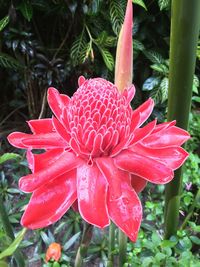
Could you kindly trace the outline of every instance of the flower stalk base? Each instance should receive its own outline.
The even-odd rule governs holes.
[[[75,264],[74,266],[77,267],[81,267],[83,263],[84,257],[86,256],[89,245],[92,238],[93,226],[87,223],[85,223],[84,227],[83,234],[80,246],[79,247],[76,255]]]

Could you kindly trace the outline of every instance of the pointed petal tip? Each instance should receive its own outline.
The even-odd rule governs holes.
[[[24,138],[27,134],[19,132],[12,132],[14,133],[10,133],[7,137],[8,142],[13,146],[19,148],[28,148],[22,143],[24,142],[22,142]]]
[[[58,90],[57,89],[53,87],[49,87],[47,91],[47,93],[48,97],[50,93],[51,94],[58,93]]]
[[[20,190],[26,193],[30,193],[33,191],[31,190],[27,190],[27,185],[26,176],[24,176],[20,178],[18,182],[18,186]]]
[[[87,79],[83,76],[80,76],[78,79],[78,86],[80,87],[86,80]]]

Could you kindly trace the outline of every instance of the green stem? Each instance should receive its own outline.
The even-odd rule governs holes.
[[[189,210],[188,214],[185,218],[181,226],[180,225],[180,230],[183,230],[192,216],[194,211],[194,210],[197,206],[200,201],[200,188],[199,188],[196,195],[192,205],[191,206]]]
[[[126,261],[127,244],[127,237],[119,228],[119,266],[122,267]]]
[[[196,51],[200,25],[200,0],[173,0],[172,3],[171,36],[170,43],[170,63],[169,86],[168,115],[168,120],[176,119],[178,126],[187,129],[191,104],[192,88],[196,57]],[[176,233],[178,227],[180,196],[182,187],[181,168],[175,172],[175,178],[166,186],[165,203],[165,239]]]
[[[93,226],[87,223],[85,223],[84,226],[83,234],[80,246],[79,247],[76,255],[75,264],[74,266],[77,267],[81,267],[83,263],[84,257],[86,256],[88,248],[89,245],[92,237],[93,227]]]
[[[109,236],[108,251],[108,260],[107,267],[113,267],[114,257],[113,252],[115,248],[115,225],[111,222],[110,226],[109,227]]]
[[[4,230],[7,236],[12,240],[16,239],[15,238],[12,228],[12,227],[9,220],[6,210],[4,206],[2,197],[0,197],[0,217],[3,227]],[[23,256],[19,250],[18,248],[14,253],[14,257],[18,266],[20,267],[24,267],[25,265],[24,259]]]

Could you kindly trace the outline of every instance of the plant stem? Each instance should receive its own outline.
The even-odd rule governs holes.
[[[84,226],[83,234],[80,246],[79,247],[76,255],[75,264],[74,266],[77,267],[81,267],[83,263],[84,257],[86,256],[88,248],[89,245],[92,237],[93,227],[93,226],[87,223],[85,223]]]
[[[122,267],[126,261],[126,257],[127,245],[127,237],[119,228],[119,266]]]
[[[194,200],[193,203],[189,209],[188,215],[186,216],[181,226],[180,225],[180,230],[183,230],[192,216],[194,211],[194,210],[197,206],[200,201],[200,188],[199,188],[196,195]]]
[[[187,129],[191,104],[193,78],[195,67],[197,42],[199,33],[200,23],[200,0],[173,0],[172,3],[171,36],[170,43],[170,62],[169,85],[168,114],[168,120],[176,119],[178,126]],[[178,227],[179,215],[180,196],[182,187],[181,168],[175,172],[175,178],[166,186],[165,203],[165,239],[176,233]]]
[[[15,238],[12,228],[12,227],[9,220],[6,210],[4,206],[2,197],[0,197],[0,217],[3,227],[4,230],[7,236],[12,240],[16,239]],[[24,267],[25,265],[24,259],[23,256],[19,250],[18,248],[14,253],[14,257],[18,266],[19,267]]]
[[[115,248],[115,226],[111,221],[109,228],[109,236],[108,251],[108,260],[107,267],[112,267],[113,265],[114,260],[113,251]]]

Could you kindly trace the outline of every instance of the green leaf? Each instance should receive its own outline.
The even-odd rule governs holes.
[[[188,222],[188,223],[193,231],[198,232],[196,233],[200,233],[200,225],[197,225],[193,222]]]
[[[165,78],[163,78],[160,84],[160,88],[162,96],[161,103],[165,102],[168,98],[168,94],[169,80],[166,76]]]
[[[190,236],[190,240],[194,243],[198,245],[200,245],[200,238],[199,238],[196,236]]]
[[[194,74],[193,81],[193,87],[192,91],[197,94],[198,94],[199,80],[197,76],[195,75]]]
[[[73,62],[72,62],[75,67],[77,65],[84,62],[86,57],[86,54],[88,50],[88,43],[86,41],[85,37],[84,28],[81,34],[73,43],[71,49],[70,56]]]
[[[43,230],[42,232],[41,230],[40,235],[45,244],[48,246],[53,242],[55,242],[54,238],[52,241],[52,237],[51,239]]]
[[[23,67],[17,60],[10,56],[4,53],[0,53],[0,67],[13,69],[15,70],[19,70],[17,69],[23,68]]]
[[[200,97],[196,96],[193,96],[192,99],[194,101],[200,103]]]
[[[0,164],[1,164],[9,160],[18,160],[22,157],[18,154],[14,153],[6,153],[1,156],[0,157]]]
[[[167,75],[165,74],[168,74],[169,70],[167,66],[163,64],[154,64],[150,66],[152,69],[159,73]]]
[[[27,229],[25,228],[23,228],[17,235],[13,242],[12,242],[10,246],[1,253],[0,254],[0,259],[2,259],[8,256],[11,256],[15,251],[18,247],[22,240],[25,234]]]
[[[81,232],[79,232],[77,233],[70,238],[65,244],[63,247],[64,252],[65,251],[69,249],[76,241],[79,237]]]
[[[112,71],[114,67],[114,59],[111,53],[107,50],[103,48],[99,47],[98,47],[102,55],[104,61],[107,67],[110,71]]]
[[[154,100],[155,104],[158,104],[162,102],[162,93],[160,89],[158,88],[156,88],[152,90],[150,94],[150,97]],[[150,213],[149,215],[151,215]]]
[[[197,75],[194,75],[193,80],[193,84],[198,88],[200,84],[199,81],[199,77],[198,79]]]
[[[153,257],[147,257],[143,259],[142,264],[143,267],[147,267],[151,266],[151,264],[153,261]]]
[[[113,36],[108,36],[104,42],[104,46],[107,47],[112,47],[116,46],[117,42],[117,38]]]
[[[150,91],[157,87],[158,87],[158,84],[159,86],[161,80],[160,77],[152,77],[154,76],[147,78],[144,83],[142,87],[142,90],[145,91]]]
[[[161,247],[165,248],[166,247],[170,247],[170,248],[175,246],[177,243],[177,241],[165,240],[164,239],[161,243]]]
[[[161,11],[162,10],[167,9],[167,11],[170,7],[171,0],[158,0],[158,4]]]
[[[25,19],[26,19],[30,22],[32,18],[33,14],[33,10],[31,2],[29,0],[25,0],[20,4],[19,8],[21,12]]]
[[[4,18],[0,20],[0,31],[1,31],[6,27],[9,22],[9,16],[5,16]]]
[[[152,234],[152,238],[151,236],[153,244],[156,246],[158,246],[160,244],[161,240],[161,239],[157,232],[154,231]]]
[[[152,51],[145,51],[143,52],[146,57],[153,63],[156,64],[161,64],[165,62],[163,58],[158,52]]]
[[[110,6],[109,8],[111,21],[113,30],[116,35],[119,35],[120,30],[124,20],[125,10],[127,1],[123,0],[111,0],[110,2]]]
[[[0,266],[3,267],[9,267],[9,265],[4,261],[0,261]]]
[[[166,257],[166,255],[162,253],[158,252],[159,253],[156,253],[155,257],[156,261],[160,262],[161,261],[165,259]]]
[[[144,45],[139,41],[135,39],[133,39],[133,50],[137,50],[142,51],[145,49]]]
[[[146,11],[147,9],[147,8],[143,0],[132,0],[133,3],[139,5],[145,9]]]

